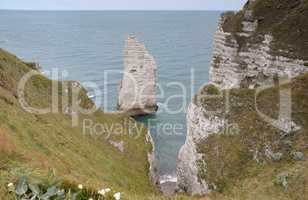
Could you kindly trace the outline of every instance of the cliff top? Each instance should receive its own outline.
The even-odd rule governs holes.
[[[230,12],[224,13],[224,20],[222,26],[224,31],[235,34],[243,31],[243,21],[253,22],[257,22],[257,28],[251,36],[247,39],[240,37],[235,38],[241,43],[245,43],[248,42],[255,43],[259,42],[265,34],[271,34],[274,38],[272,45],[273,52],[279,55],[288,55],[288,57],[294,57],[300,59],[308,60],[308,24],[306,20],[308,19],[308,1],[306,0],[263,0],[249,0],[242,10],[237,13]]]
[[[308,97],[308,73],[293,79],[290,83],[268,87],[257,95],[257,90],[247,89],[220,90],[213,85],[208,85],[203,88],[195,98],[196,104],[207,110],[204,114],[208,119],[212,119],[213,115],[209,111],[216,112],[215,116],[225,120],[225,129],[218,134],[211,135],[203,141],[199,141],[198,146],[198,151],[203,157],[198,161],[199,175],[199,179],[204,180],[219,192],[212,194],[215,199],[224,200],[232,197],[236,199],[279,199],[283,200],[300,199],[304,193],[308,177],[308,159],[299,161],[297,155],[308,155],[308,115],[307,117],[308,109],[307,105]],[[278,119],[280,106],[280,100],[284,101],[279,92],[287,89],[291,89],[293,130],[289,132],[282,131],[265,120],[258,112],[260,112],[273,119]],[[284,177],[288,181],[284,183],[280,182]],[[284,126],[287,122],[281,121],[280,125]],[[207,94],[212,96],[203,96]],[[196,101],[197,97],[200,101]]]

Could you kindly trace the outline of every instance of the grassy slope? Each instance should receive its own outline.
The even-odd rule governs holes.
[[[138,200],[151,199],[159,200],[168,199],[159,194],[149,181],[148,173],[149,165],[147,161],[147,154],[152,148],[145,138],[147,131],[142,125],[137,123],[132,119],[121,115],[104,113],[98,110],[95,114],[81,116],[79,120],[90,119],[97,123],[103,124],[111,130],[111,136],[107,133],[100,135],[83,135],[82,122],[78,127],[72,128],[70,116],[61,113],[40,115],[28,113],[21,108],[17,96],[17,84],[21,77],[32,68],[16,57],[1,49],[0,50],[0,199],[14,199],[7,191],[6,184],[15,181],[20,177],[26,175],[33,181],[45,185],[58,180],[68,187],[82,183],[87,188],[95,190],[110,186],[116,191],[121,191],[124,199]],[[52,81],[41,75],[32,77],[26,85],[26,98],[28,103],[37,108],[44,108],[51,105],[51,87]],[[65,100],[71,99],[71,89],[72,82],[58,82],[61,88],[58,92],[60,101],[59,110],[65,108],[60,104],[69,105]],[[81,90],[79,96],[82,107],[88,108],[94,104],[86,95],[85,90]],[[109,144],[108,139],[114,141],[122,141],[126,142],[124,154]],[[178,195],[173,198],[183,200],[195,198]],[[119,123],[123,128],[123,132],[116,128]],[[69,94],[65,95],[65,88],[69,88]]]
[[[7,182],[14,181],[20,174],[29,174],[32,178],[44,179],[51,170],[55,172],[57,177],[70,182],[77,183],[81,183],[89,187],[97,188],[106,187],[113,187],[121,191],[131,193],[146,194],[155,192],[148,179],[148,172],[147,153],[152,147],[145,142],[146,129],[132,120],[123,116],[103,113],[102,111],[98,111],[94,114],[87,116],[82,116],[80,121],[84,118],[90,119],[96,122],[111,126],[116,123],[121,123],[125,127],[123,132],[118,135],[112,135],[111,139],[115,141],[123,140],[127,142],[125,153],[120,153],[117,149],[110,145],[106,139],[106,135],[97,136],[83,135],[81,125],[72,129],[70,116],[63,114],[53,114],[37,115],[26,112],[21,107],[16,97],[16,84],[23,74],[31,69],[23,63],[19,59],[0,49],[0,162],[0,199],[6,199],[4,186]],[[34,76],[26,86],[26,95],[29,103],[38,107],[43,107],[50,104],[51,81],[42,76]],[[128,135],[128,125],[123,124],[125,120],[130,122],[130,129],[137,127],[142,130],[141,135]],[[83,90],[80,95],[84,108],[92,104],[92,103],[85,95]],[[60,90],[59,95],[64,94]]]
[[[218,115],[227,119],[229,124],[236,124],[239,128],[238,134],[229,134],[230,132],[221,132],[226,134],[213,135],[199,144],[199,151],[204,155],[199,166],[199,177],[211,183],[215,183],[221,193],[213,194],[211,199],[261,200],[265,199],[272,200],[279,199],[283,200],[292,199],[303,199],[305,194],[308,199],[308,160],[304,161],[294,161],[292,157],[292,152],[299,151],[305,153],[307,160],[308,150],[308,73],[293,80],[291,84],[273,87],[264,91],[258,95],[257,102],[258,108],[264,113],[270,116],[277,118],[279,108],[278,93],[279,89],[284,88],[290,88],[292,92],[292,118],[302,129],[286,137],[281,137],[281,131],[280,131],[264,121],[257,113],[255,107],[254,98],[255,90],[241,89],[234,89],[230,91],[230,101],[231,107],[229,113],[225,113],[225,108],[224,98],[209,99],[205,98],[201,101],[202,105],[209,110],[215,110],[224,108]],[[265,155],[266,145],[270,145],[273,152],[280,152],[284,154],[283,159],[277,163]],[[288,181],[288,191],[284,192],[283,186],[275,184],[278,175],[283,173],[289,174]],[[203,91],[212,94],[213,89],[208,87]],[[254,158],[256,150],[258,152],[257,157],[258,162]],[[225,96],[227,91],[223,91]],[[206,165],[202,164],[205,160]]]
[[[308,25],[306,21],[308,17],[308,0],[292,0],[294,1],[286,0],[258,0],[251,5],[246,5],[243,10],[235,14],[231,12],[225,14],[225,19],[223,26],[224,31],[234,33],[234,35],[241,47],[245,47],[245,43],[249,42],[253,44],[261,42],[260,39],[265,34],[269,34],[273,35],[274,39],[272,46],[273,53],[279,55],[285,55],[285,52],[279,50],[283,50],[287,51],[287,56],[290,57],[301,58],[308,61]],[[242,31],[241,23],[244,16],[244,11],[248,8],[252,10],[254,20],[258,20],[258,28],[252,36],[248,38],[237,36],[235,34]]]

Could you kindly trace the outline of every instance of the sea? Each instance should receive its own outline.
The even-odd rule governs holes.
[[[123,66],[123,52],[125,39],[130,35],[134,35],[138,40],[144,43],[147,49],[155,58],[157,65],[157,99],[159,107],[157,114],[144,117],[138,117],[137,120],[145,124],[150,130],[155,143],[155,149],[160,168],[161,181],[175,181],[177,156],[180,148],[185,143],[186,133],[186,111],[191,99],[201,86],[209,80],[209,68],[212,54],[213,38],[221,12],[217,11],[16,11],[0,10],[0,48],[7,50],[27,61],[39,62],[44,72],[49,76],[47,72],[57,69],[66,73],[64,79],[79,81],[89,89],[89,96],[94,99],[99,106],[107,112],[116,111],[118,86],[122,76]],[[95,85],[102,93],[97,94],[91,85]]]

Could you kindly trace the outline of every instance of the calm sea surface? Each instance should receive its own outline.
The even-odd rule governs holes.
[[[175,173],[178,150],[185,141],[186,127],[185,110],[193,94],[208,80],[208,74],[212,50],[213,35],[217,27],[217,23],[220,12],[162,12],[94,11],[76,11],[72,12],[66,11],[0,11],[0,46],[26,60],[39,61],[45,71],[56,67],[69,72],[66,79],[77,80],[84,83],[89,81],[96,83],[107,96],[102,95],[106,103],[104,109],[110,111],[116,110],[117,88],[122,75],[116,72],[111,72],[106,70],[122,70],[124,41],[128,34],[135,34],[140,41],[144,42],[149,52],[155,57],[158,67],[158,82],[160,86],[158,101],[160,105],[160,110],[156,115],[137,119],[149,125],[155,142],[157,154],[160,162],[160,171],[161,175],[171,174]],[[184,85],[185,89],[179,86]]]

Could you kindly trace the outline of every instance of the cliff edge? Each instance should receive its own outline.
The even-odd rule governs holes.
[[[272,80],[274,76],[283,76],[294,77],[304,72],[307,72],[308,57],[306,53],[308,46],[307,36],[308,28],[304,19],[308,17],[307,10],[307,1],[279,1],[279,2],[271,0],[263,1],[250,0],[239,13],[227,12],[222,15],[218,28],[214,38],[214,46],[212,62],[210,70],[210,82],[214,83],[223,88],[238,88],[240,87],[253,88],[257,87],[264,82],[268,80]]]
[[[307,120],[306,112],[308,96],[306,96],[308,64],[307,60],[308,38],[308,27],[305,20],[308,16],[308,1],[304,0],[287,1],[263,0],[249,0],[242,10],[236,13],[232,12],[227,12],[222,15],[214,39],[214,46],[212,62],[210,70],[210,83],[202,87],[189,106],[187,116],[187,139],[178,156],[178,189],[193,195],[206,195],[212,192],[219,196],[219,199],[297,199],[298,195],[291,191],[304,191],[304,182],[308,180],[307,161],[303,158],[307,152]]]

